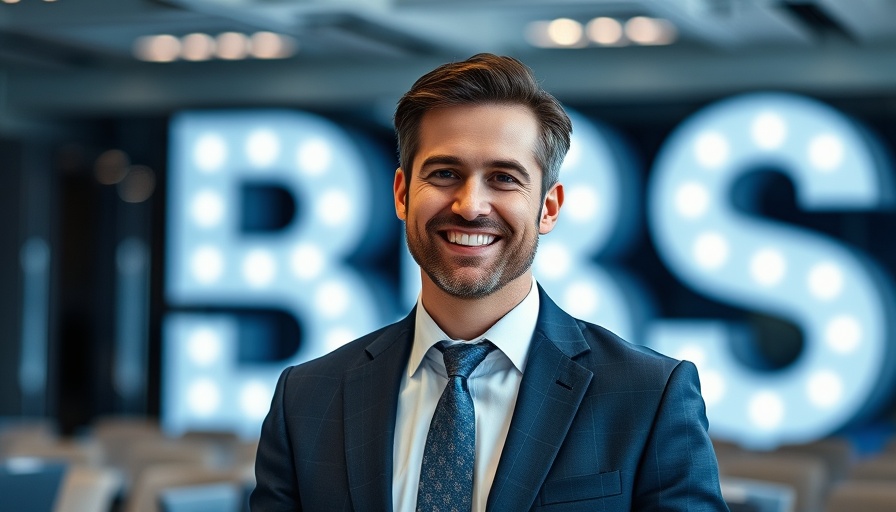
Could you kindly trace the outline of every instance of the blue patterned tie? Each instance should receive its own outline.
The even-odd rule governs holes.
[[[439,400],[432,419],[424,450],[416,508],[417,512],[469,512],[472,507],[473,475],[475,455],[475,419],[474,406],[467,384],[467,379],[471,373],[496,346],[487,341],[479,344],[455,344],[447,347],[444,341],[435,346],[442,352],[449,381]]]

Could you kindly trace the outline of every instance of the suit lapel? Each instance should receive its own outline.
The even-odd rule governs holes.
[[[403,371],[406,365],[412,343],[415,311],[411,311],[408,317],[384,331],[382,335],[369,344],[366,350],[368,361],[346,372],[343,397],[346,464],[352,501],[355,510],[392,510],[392,465],[394,433],[398,393]]]
[[[560,309],[540,288],[540,312],[511,424],[487,503],[488,510],[527,510],[531,508],[572,422],[593,375],[591,371],[575,362],[572,358],[590,349],[574,319]]]

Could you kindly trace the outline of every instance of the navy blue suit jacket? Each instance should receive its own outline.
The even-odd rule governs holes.
[[[720,493],[717,464],[707,431],[707,421],[695,365],[667,358],[643,347],[627,343],[601,327],[571,318],[540,289],[540,311],[510,428],[487,504],[491,511],[559,510],[566,511],[727,511]],[[263,424],[256,462],[257,485],[250,499],[252,512],[347,510],[391,510],[393,440],[399,387],[412,346],[415,317],[414,311],[407,318],[354,341],[321,358],[285,370],[279,379],[269,414]]]

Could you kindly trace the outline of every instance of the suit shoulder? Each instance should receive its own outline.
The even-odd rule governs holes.
[[[606,328],[574,317],[560,308],[539,285],[540,308],[538,322],[546,336],[558,343],[570,343],[573,348],[564,350],[568,355],[573,356],[583,348],[580,344],[583,340],[588,347],[582,357],[577,359],[593,369],[599,366],[605,367],[616,364],[626,367],[633,365],[646,369],[657,368],[667,375],[682,362],[659,353],[647,347],[626,341]]]
[[[326,354],[316,358],[293,366],[289,368],[291,377],[313,375],[328,375],[333,376],[340,375],[343,371],[364,363],[370,360],[371,355],[376,355],[375,352],[381,351],[393,343],[400,342],[403,337],[413,335],[407,331],[411,328],[406,319],[383,327],[353,340]]]
[[[605,362],[613,362],[635,364],[643,369],[654,368],[666,374],[670,373],[683,362],[670,357],[645,346],[630,342],[620,337],[611,331],[601,326],[581,320],[575,319],[592,351],[596,357]]]

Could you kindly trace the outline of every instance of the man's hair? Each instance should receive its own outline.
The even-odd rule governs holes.
[[[571,122],[559,102],[539,86],[531,70],[516,58],[481,53],[461,62],[445,64],[420,77],[406,94],[399,100],[394,117],[400,163],[405,172],[406,179],[410,179],[414,157],[419,147],[420,122],[427,111],[437,108],[461,105],[492,104],[524,105],[530,108],[539,123],[540,141],[535,150],[535,157],[542,170],[542,196],[558,181],[560,168],[570,145]]]

